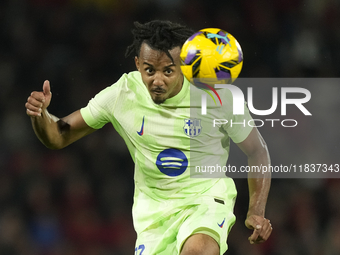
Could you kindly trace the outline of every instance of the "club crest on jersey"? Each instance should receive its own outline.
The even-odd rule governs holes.
[[[185,134],[191,138],[194,137],[198,136],[201,132],[202,128],[201,124],[201,120],[196,118],[192,119],[191,118],[189,119],[185,119],[184,121],[184,125],[183,129]]]

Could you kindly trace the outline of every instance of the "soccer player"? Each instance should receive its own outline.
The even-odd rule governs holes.
[[[134,227],[137,233],[135,253],[140,255],[201,254],[217,255],[222,254],[227,250],[226,238],[235,220],[233,209],[236,196],[236,189],[232,178],[190,178],[191,158],[190,138],[183,128],[185,124],[190,125],[190,90],[197,89],[184,78],[180,68],[180,51],[183,44],[194,32],[183,26],[167,21],[156,20],[143,24],[136,22],[133,30],[134,40],[127,50],[127,55],[135,52],[135,63],[138,71],[123,74],[117,82],[103,90],[90,100],[87,106],[60,119],[50,114],[47,110],[52,97],[49,80],[44,82],[42,91],[32,92],[25,105],[27,113],[31,118],[33,128],[37,136],[44,145],[52,149],[60,149],[101,128],[107,123],[111,123],[125,141],[135,164],[135,189],[133,211]],[[247,154],[249,166],[270,165],[270,159],[266,144],[256,128],[223,125],[217,135],[208,139],[216,146],[211,150],[205,146],[195,148],[199,154],[218,159],[212,164],[226,164],[229,148],[229,137]],[[253,231],[249,239],[250,243],[260,243],[268,239],[272,230],[270,221],[264,217],[267,198],[270,187],[270,176],[248,174],[249,197],[249,208],[245,225]],[[225,116],[239,120],[228,111]],[[251,119],[248,111],[242,118]]]

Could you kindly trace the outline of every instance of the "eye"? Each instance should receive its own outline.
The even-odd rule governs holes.
[[[150,75],[153,74],[154,70],[150,67],[146,67],[148,68],[145,68],[145,72]]]
[[[173,70],[171,69],[166,69],[165,72],[166,75],[169,75],[173,73]]]

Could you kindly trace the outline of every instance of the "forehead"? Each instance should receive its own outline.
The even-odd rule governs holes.
[[[173,59],[175,63],[172,62],[172,61],[166,53],[162,51],[151,48],[148,44],[144,43],[143,43],[140,50],[139,58],[144,61],[151,64],[154,63],[154,64],[158,64],[162,63],[168,65],[172,64],[179,65],[180,61],[180,47],[176,47],[170,50],[169,52]]]

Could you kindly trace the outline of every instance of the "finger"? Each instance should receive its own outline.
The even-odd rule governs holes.
[[[41,97],[37,97],[31,96],[27,99],[27,103],[35,107],[41,108],[43,105],[43,99]]]
[[[261,231],[260,234],[261,235],[265,234],[268,230],[269,229],[271,228],[271,224],[269,220],[268,219],[264,219],[264,220],[261,225],[262,225]]]
[[[259,230],[259,236],[262,237],[265,235],[270,227],[270,224],[268,220],[266,220],[261,224],[261,228]]]
[[[26,108],[32,111],[41,112],[42,108],[41,105],[42,107],[42,103],[38,103],[38,105],[30,104],[32,103],[27,102],[25,105]]]
[[[271,224],[270,223],[268,224],[269,226],[266,232],[262,235],[262,239],[265,241],[269,239],[267,238],[269,238],[271,234],[273,229]]]
[[[260,231],[261,227],[260,225],[257,225],[252,234],[248,239],[249,240],[251,244],[255,243],[259,236]]]
[[[34,117],[41,116],[41,112],[33,111],[29,109],[26,109],[26,112],[28,116]]]
[[[248,239],[249,240],[251,244],[255,243],[255,242],[257,239],[259,235],[261,229],[261,225],[253,218],[252,217],[247,220],[247,227],[251,229],[255,229],[254,230],[252,234]]]
[[[27,101],[29,100],[33,100],[34,99],[42,103],[45,101],[45,97],[43,92],[41,92],[33,91],[29,97]]]
[[[255,243],[262,243],[266,241],[269,237],[270,236],[272,231],[272,227],[269,220],[267,220],[265,225],[263,226],[262,230],[259,234],[258,238],[255,241]]]
[[[43,86],[43,92],[45,96],[47,96],[51,94],[50,83],[48,80],[45,80]]]
[[[42,103],[39,104],[41,105],[36,106],[28,102],[25,104],[26,109],[30,110],[31,111],[41,113],[42,111],[42,106],[41,108]]]

